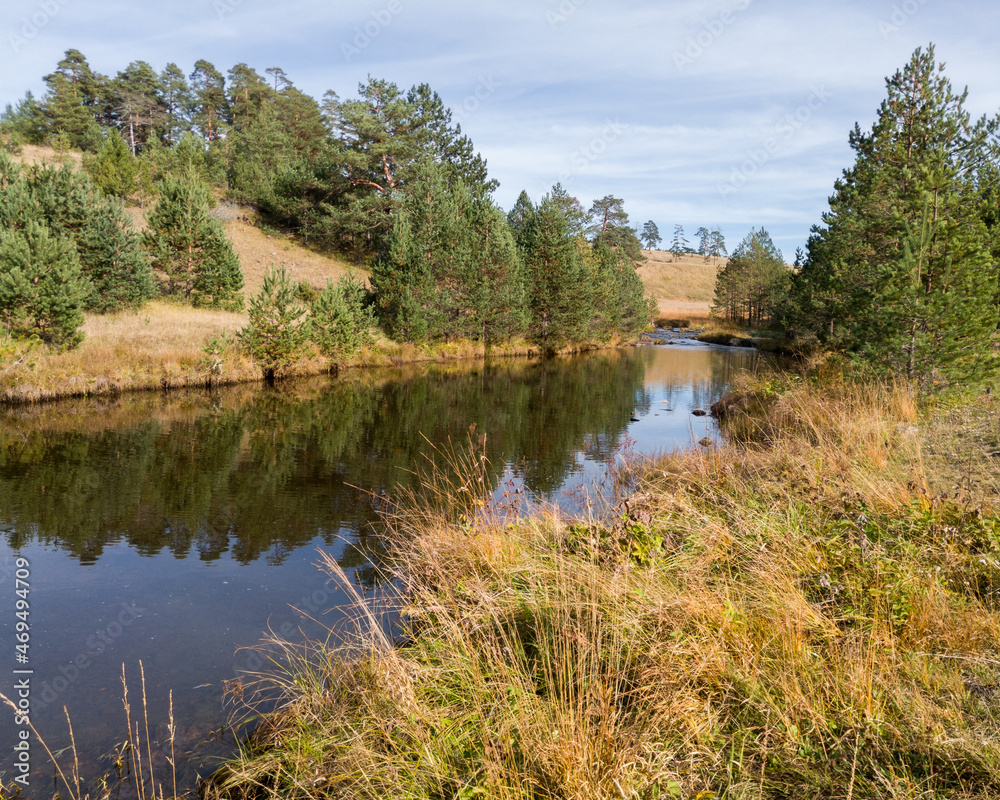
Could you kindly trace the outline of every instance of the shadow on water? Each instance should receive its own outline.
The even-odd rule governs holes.
[[[213,394],[133,395],[110,401],[78,401],[7,411],[0,418],[0,567],[20,554],[32,563],[32,718],[53,748],[67,745],[63,704],[72,716],[82,764],[97,765],[124,736],[120,675],[123,661],[135,675],[140,658],[145,666],[151,718],[165,726],[167,690],[171,688],[184,751],[195,753],[179,776],[188,787],[210,757],[228,753],[231,743],[202,744],[220,724],[222,686],[242,672],[265,666],[255,654],[238,648],[255,643],[266,626],[292,639],[315,634],[336,622],[336,609],[347,600],[315,567],[316,547],[327,548],[360,586],[373,586],[379,531],[371,498],[413,486],[431,444],[464,443],[473,424],[493,465],[511,470],[535,499],[553,498],[591,476],[611,459],[622,442],[635,440],[643,452],[684,447],[711,430],[711,421],[693,421],[688,410],[711,405],[738,372],[750,368],[752,354],[700,348],[647,348],[544,361],[353,372],[338,379],[297,382],[272,389],[238,387]],[[0,719],[0,741],[13,741],[13,721],[6,712]],[[13,641],[13,619],[0,619],[2,641]],[[14,597],[7,569],[0,569],[0,592]],[[39,747],[32,768],[50,779]],[[9,751],[0,754],[0,770],[10,768]]]

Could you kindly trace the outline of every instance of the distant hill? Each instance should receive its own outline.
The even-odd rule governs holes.
[[[683,255],[676,257],[670,252],[645,250],[644,254],[648,260],[638,271],[647,292],[653,294],[657,299],[661,313],[665,316],[707,317],[714,300],[715,285],[717,272],[727,264],[728,259],[719,259],[717,264],[698,255]]]

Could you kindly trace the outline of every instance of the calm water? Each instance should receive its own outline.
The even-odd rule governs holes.
[[[117,401],[68,402],[0,414],[0,671],[2,692],[11,695],[15,665],[15,557],[30,562],[30,652],[32,720],[53,750],[70,744],[63,707],[68,708],[85,773],[110,764],[110,754],[126,734],[120,677],[125,664],[134,716],[140,705],[139,662],[145,671],[151,733],[165,741],[168,689],[173,691],[181,782],[189,786],[233,746],[218,730],[224,719],[223,683],[260,664],[257,655],[241,648],[257,644],[266,627],[293,638],[321,632],[311,615],[331,626],[345,597],[315,566],[318,547],[331,552],[359,586],[372,586],[378,549],[377,521],[368,492],[389,493],[413,479],[432,443],[464,442],[471,424],[485,437],[491,463],[508,466],[535,499],[567,502],[579,486],[599,480],[621,446],[645,453],[684,448],[715,432],[712,419],[691,416],[722,395],[736,373],[757,367],[756,353],[688,344],[612,352],[547,362],[354,373],[340,379],[305,382],[271,391],[245,387],[209,394],[131,396]],[[11,711],[0,715],[0,768],[9,782],[16,731]],[[34,741],[31,797],[46,796],[53,768]]]

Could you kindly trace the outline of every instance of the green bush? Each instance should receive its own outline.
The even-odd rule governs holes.
[[[376,323],[373,309],[367,304],[368,292],[360,281],[352,274],[335,284],[331,280],[312,303],[309,322],[310,337],[323,355],[334,361],[351,355],[361,348],[372,343],[371,329]]]
[[[30,222],[21,230],[0,232],[0,321],[13,337],[20,339],[38,338],[48,344],[64,350],[76,347],[83,339],[83,334],[77,330],[84,320],[83,304],[91,289],[89,281],[81,275],[79,259],[70,239],[52,235],[49,230],[35,222]]]
[[[163,294],[185,297],[195,305],[220,307],[237,310],[243,307],[242,289],[244,281],[238,258],[220,223],[209,215],[211,199],[208,189],[194,178],[180,179],[168,177],[162,182],[160,200],[147,217],[149,228],[144,238],[144,243],[151,257],[153,268],[160,273]]]
[[[260,365],[265,381],[272,382],[286,372],[304,353],[308,339],[308,320],[304,318],[306,310],[296,299],[296,291],[284,267],[266,271],[261,292],[250,300],[249,323],[236,334],[242,349]]]

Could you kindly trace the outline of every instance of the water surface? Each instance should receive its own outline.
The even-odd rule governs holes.
[[[473,425],[493,465],[505,465],[534,499],[570,503],[580,486],[597,481],[622,448],[647,453],[689,447],[705,436],[716,438],[713,420],[690,413],[719,399],[737,373],[758,367],[756,353],[687,344],[609,352],[549,361],[419,367],[395,372],[357,371],[337,379],[297,382],[271,390],[242,386],[209,394],[137,394],[115,400],[62,402],[0,414],[0,592],[1,687],[9,695],[14,661],[14,558],[30,561],[32,719],[53,750],[70,744],[63,707],[68,708],[85,772],[110,765],[116,744],[126,737],[121,682],[123,663],[129,680],[133,719],[140,706],[139,663],[145,671],[151,733],[165,742],[169,691],[173,690],[180,783],[189,787],[232,747],[219,730],[225,718],[222,699],[224,684],[262,665],[251,650],[267,627],[290,638],[321,634],[320,622],[334,625],[347,597],[316,568],[317,547],[331,552],[360,587],[373,586],[380,534],[372,499],[412,484],[432,445],[465,442]],[[15,729],[10,712],[0,715],[0,768],[9,782]],[[32,752],[32,798],[51,785],[52,767],[38,745]]]

